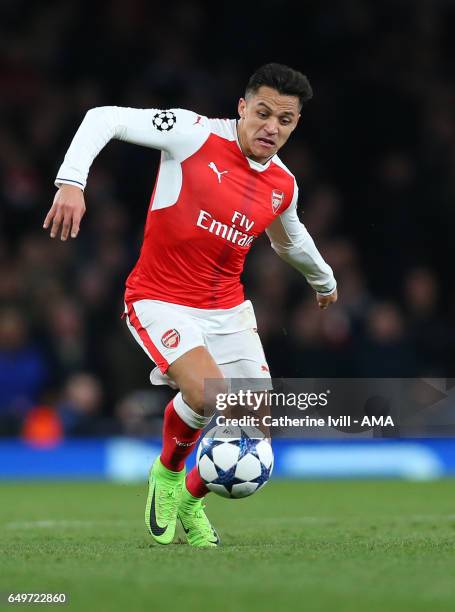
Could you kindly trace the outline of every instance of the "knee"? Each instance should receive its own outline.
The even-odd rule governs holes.
[[[203,386],[198,385],[198,386],[193,385],[188,389],[182,391],[182,395],[185,402],[192,410],[201,415],[205,414],[206,410],[206,404],[205,402]]]
[[[200,383],[191,385],[188,389],[182,391],[183,400],[190,406],[190,408],[199,414],[210,416],[215,412],[216,403],[218,394],[227,394],[227,382],[223,380],[213,379],[202,381]]]

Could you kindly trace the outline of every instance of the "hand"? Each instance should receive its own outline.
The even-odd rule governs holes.
[[[325,309],[330,305],[328,304],[335,303],[337,300],[337,290],[335,289],[336,290],[332,293],[328,295],[322,295],[318,293],[316,295],[317,300],[319,308],[321,309]]]
[[[52,205],[44,221],[43,228],[47,229],[52,222],[50,234],[50,238],[55,238],[62,225],[61,236],[61,241],[66,240],[71,229],[71,237],[75,239],[79,231],[80,223],[86,209],[83,190],[78,187],[66,184],[63,184],[58,190],[56,194]]]

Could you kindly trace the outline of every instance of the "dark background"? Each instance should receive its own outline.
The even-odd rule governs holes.
[[[98,2],[33,2],[1,0],[0,13],[0,433],[26,436],[114,433],[145,435],[156,433],[168,390],[151,388],[147,381],[151,365],[120,320],[124,282],[138,255],[146,212],[159,160],[159,152],[124,143],[110,143],[93,164],[86,193],[87,212],[77,241],[52,241],[41,227],[55,192],[53,180],[74,133],[88,108],[106,105],[191,109],[210,116],[233,117],[248,77],[259,65],[271,61],[286,63],[308,75],[316,95],[303,110],[301,123],[280,155],[300,183],[300,216],[335,273],[339,286],[339,303],[321,314],[306,280],[279,260],[265,237],[252,247],[244,276],[247,297],[253,300],[266,353],[274,377],[360,377],[453,376],[453,357],[455,296],[452,279],[455,178],[454,53],[455,4],[447,0],[395,1],[352,0],[296,3],[273,1],[239,4],[191,2],[151,3],[141,0]]]

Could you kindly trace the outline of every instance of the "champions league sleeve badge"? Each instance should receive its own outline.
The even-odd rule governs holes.
[[[158,111],[153,117],[152,123],[154,127],[158,130],[162,132],[166,132],[172,130],[176,123],[176,115],[171,111]]]

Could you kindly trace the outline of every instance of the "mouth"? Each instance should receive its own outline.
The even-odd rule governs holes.
[[[276,146],[275,142],[271,139],[264,137],[259,137],[261,138],[257,138],[257,142],[263,147],[268,149],[275,148]]]

